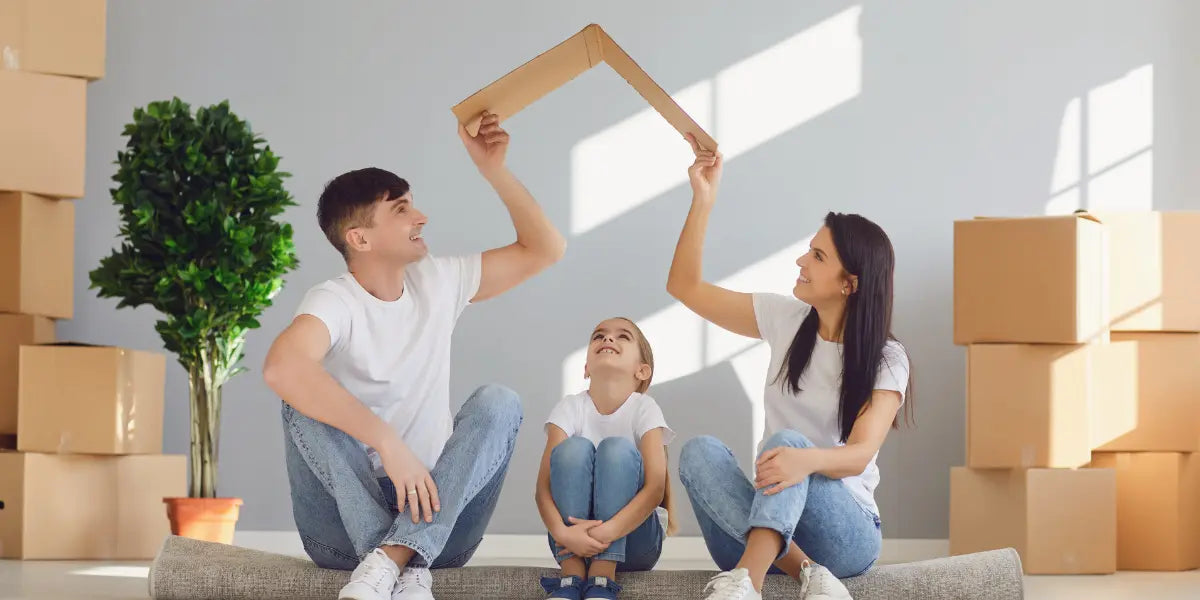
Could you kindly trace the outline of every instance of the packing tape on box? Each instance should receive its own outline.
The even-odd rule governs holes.
[[[20,70],[19,51],[15,48],[4,44],[2,51],[0,51],[0,68],[7,70]]]

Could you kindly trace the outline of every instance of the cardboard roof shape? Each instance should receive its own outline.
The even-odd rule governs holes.
[[[452,111],[473,137],[478,131],[483,111],[487,111],[498,115],[502,121],[598,64],[605,62],[627,81],[669,123],[682,134],[691,132],[705,150],[716,151],[717,142],[706,132],[598,25],[590,24],[576,34],[498,79],[453,107]]]

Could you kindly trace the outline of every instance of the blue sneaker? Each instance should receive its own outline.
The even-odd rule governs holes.
[[[616,600],[618,595],[622,588],[614,581],[606,577],[600,576],[589,578],[587,589],[582,600]]]
[[[547,599],[581,600],[582,594],[585,586],[583,578],[576,576],[568,577],[541,577],[541,585],[548,594]]]

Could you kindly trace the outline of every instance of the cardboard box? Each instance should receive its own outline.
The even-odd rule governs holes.
[[[1097,215],[1109,230],[1111,265],[1110,302],[1113,331],[1171,331],[1200,332],[1200,270],[1195,263],[1200,254],[1200,211],[1147,212],[1105,213]]]
[[[54,344],[50,345],[21,347],[17,443],[20,451],[71,454],[154,454],[162,451],[163,402],[165,370],[165,357],[161,354],[111,347]]]
[[[1122,570],[1163,570],[1176,571],[1200,568],[1200,453],[1095,453],[1090,467],[1115,470],[1117,486],[1117,567]]]
[[[959,220],[954,223],[954,344],[993,343],[1085,343],[1102,339],[1108,333],[1108,245],[1104,226],[1089,214],[1063,216]]]
[[[1200,333],[1123,333],[1112,333],[1112,341],[1135,343],[1137,351],[1136,425],[1111,441],[1095,448],[1101,451],[1137,451],[1192,452],[1200,451]]]
[[[154,455],[110,457],[24,453],[2,451],[0,462],[0,559],[145,560],[154,558],[170,528],[162,498],[186,495],[187,463],[184,455]]]
[[[25,193],[0,192],[0,312],[28,314],[67,319],[73,317],[74,207],[72,202],[52,199]]]
[[[86,131],[86,81],[81,79],[0,69],[0,190],[29,192],[57,198],[81,198],[84,194]]]
[[[94,80],[104,77],[106,50],[106,0],[0,0],[0,68],[58,75],[73,76]]]
[[[974,468],[1072,468],[1084,466],[1091,460],[1091,450],[1136,428],[1137,345],[1128,341],[1074,345],[1036,344],[974,344],[967,348],[967,466]]]
[[[471,135],[476,135],[484,110],[496,114],[503,121],[598,64],[606,63],[620,75],[666,120],[681,134],[692,133],[703,148],[716,151],[717,142],[694,121],[599,25],[590,24],[576,34],[498,79],[453,107],[452,112]]]
[[[19,362],[19,346],[24,345],[46,344],[55,341],[55,329],[53,321],[44,317],[15,314],[0,314],[0,436],[15,436],[17,428],[18,386]],[[6,447],[0,440],[0,448]]]
[[[1115,572],[1117,527],[1116,476],[1112,469],[1009,469],[981,470],[955,466],[951,471],[950,528],[950,555],[956,555],[1009,547],[1015,548],[1021,556],[1024,572],[1028,574],[1099,574]]]

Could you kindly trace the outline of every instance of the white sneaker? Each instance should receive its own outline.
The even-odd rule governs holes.
[[[722,572],[710,579],[705,589],[705,593],[708,593],[707,600],[762,600],[761,594],[755,590],[749,577],[748,570],[743,567],[732,571]]]
[[[355,568],[351,575],[350,581],[342,588],[338,596],[339,600],[389,600],[400,572],[396,563],[380,549],[376,548]]]
[[[435,600],[432,594],[432,578],[430,569],[407,567],[400,575],[391,596],[391,600]]]
[[[802,567],[800,579],[803,600],[852,600],[851,596],[843,583],[826,568],[820,565],[811,563],[806,561]]]

